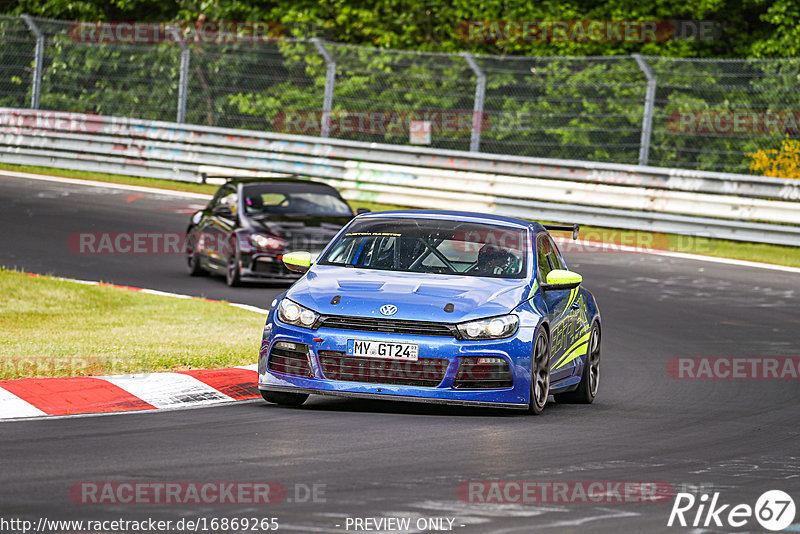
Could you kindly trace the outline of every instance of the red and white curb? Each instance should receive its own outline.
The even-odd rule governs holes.
[[[257,386],[257,363],[249,366],[207,370],[193,370],[168,373],[152,373],[98,377],[40,378],[0,381],[0,420],[49,416],[60,416],[182,408],[260,398]]]
[[[211,404],[255,399],[261,397],[257,387],[257,363],[247,366],[219,369],[90,377],[52,378],[37,378],[0,381],[0,420],[52,416],[61,416],[164,409],[185,408]],[[245,304],[232,303],[149,289],[111,284],[98,281],[77,280],[26,273],[30,277],[49,278],[69,282],[121,289],[175,298],[199,300],[226,304],[242,309],[266,315],[268,310]]]

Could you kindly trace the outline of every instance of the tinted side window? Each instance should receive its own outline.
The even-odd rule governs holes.
[[[235,214],[237,202],[237,197],[236,190],[229,187],[224,187],[212,201],[212,208],[222,207],[226,207],[231,210]]]
[[[566,269],[555,244],[549,235],[542,233],[537,237],[537,266],[539,273],[539,278],[540,282],[544,282],[549,272],[555,269]]]
[[[230,191],[230,187],[222,187],[216,192],[214,196],[208,204],[208,208],[212,208],[212,209],[218,205],[220,198]]]

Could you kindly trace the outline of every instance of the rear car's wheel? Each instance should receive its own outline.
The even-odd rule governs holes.
[[[565,403],[591,404],[596,396],[599,384],[600,344],[601,337],[599,325],[594,323],[591,330],[586,357],[580,383],[576,389],[572,391],[560,394],[554,396],[556,402]]]
[[[538,416],[543,410],[548,398],[550,386],[550,349],[548,336],[544,329],[540,328],[536,336],[533,347],[532,356],[531,383],[531,396],[529,406],[529,411]]]
[[[265,401],[275,404],[287,406],[300,406],[308,399],[309,395],[296,393],[279,392],[263,391],[262,389],[261,394]]]
[[[226,272],[226,282],[228,286],[233,287],[241,286],[241,264],[238,251],[234,251],[234,253],[229,257]]]
[[[206,270],[202,268],[199,255],[197,252],[196,239],[194,235],[193,236],[190,231],[187,236],[185,248],[188,272],[190,276],[204,276],[209,274]]]

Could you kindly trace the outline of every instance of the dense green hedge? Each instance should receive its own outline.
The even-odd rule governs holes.
[[[684,112],[717,114],[729,110],[793,112],[800,83],[800,61],[703,61],[696,58],[750,57],[763,58],[800,55],[800,8],[788,0],[745,2],[703,0],[689,4],[677,1],[545,2],[440,2],[380,1],[365,9],[360,2],[298,0],[286,5],[264,2],[180,2],[173,4],[139,0],[51,0],[44,2],[25,0],[5,5],[7,13],[74,20],[196,20],[201,10],[207,20],[263,20],[280,22],[294,37],[319,36],[336,43],[328,46],[337,61],[334,109],[344,112],[472,110],[476,77],[456,51],[473,51],[488,78],[485,108],[487,120],[481,139],[481,151],[524,155],[637,163],[646,81],[630,53],[654,56],[647,59],[658,79],[650,163],[658,165],[747,172],[750,161],[746,153],[778,147],[785,134],[798,135],[794,130],[740,133],[675,130],[675,115]],[[326,64],[310,42],[284,40],[276,43],[191,45],[187,122],[241,128],[280,130],[282,113],[321,110]],[[95,45],[74,42],[68,35],[69,24],[38,20],[48,36],[40,108],[168,120],[175,119],[181,51],[174,43]],[[577,20],[708,21],[715,29],[709,40],[669,39],[657,42],[465,41],[465,24],[470,20],[573,21]],[[34,40],[20,19],[0,19],[0,106],[28,107]],[[394,143],[408,143],[408,133],[335,132],[336,137]],[[468,150],[469,131],[435,132],[432,146]]]
[[[245,21],[258,20],[281,22],[295,37],[308,37],[310,33],[338,42],[400,49],[434,51],[468,51],[491,54],[556,55],[612,55],[639,52],[644,54],[677,57],[794,57],[800,55],[800,5],[794,0],[625,0],[587,1],[565,0],[534,2],[527,0],[376,0],[367,4],[358,0],[229,1],[219,0],[162,2],[155,0],[11,0],[0,4],[3,13],[15,15],[23,13],[47,18],[71,20],[175,20],[194,21],[201,13],[209,20]],[[573,20],[669,20],[712,21],[719,26],[719,35],[711,41],[673,40],[652,43],[554,42],[464,42],[459,32],[460,24],[476,20],[566,21]]]

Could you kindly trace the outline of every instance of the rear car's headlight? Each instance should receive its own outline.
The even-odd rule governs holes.
[[[288,298],[284,298],[281,302],[278,309],[278,316],[281,322],[306,328],[313,329],[317,322],[319,314],[294,302]]]
[[[260,234],[251,234],[249,237],[250,243],[256,248],[262,250],[266,250],[281,251],[285,246],[285,242],[282,238]]]
[[[462,337],[469,340],[482,339],[499,339],[508,337],[514,334],[517,330],[519,323],[518,316],[512,314],[463,323],[457,325],[458,330]]]

